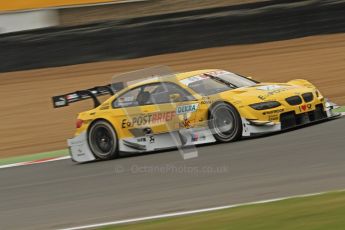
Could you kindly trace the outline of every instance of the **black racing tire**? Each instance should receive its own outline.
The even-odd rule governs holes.
[[[240,116],[237,110],[232,105],[222,102],[223,103],[218,103],[212,106],[210,110],[209,117],[209,126],[212,131],[213,135],[217,141],[222,142],[230,142],[235,141],[241,138],[242,134],[242,121]]]
[[[118,155],[118,140],[116,132],[111,124],[106,121],[102,120],[99,120],[92,124],[88,132],[88,143],[91,150],[94,155],[97,159],[104,160],[108,160],[116,158]]]

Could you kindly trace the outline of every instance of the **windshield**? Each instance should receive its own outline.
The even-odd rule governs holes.
[[[181,83],[186,85],[194,91],[202,96],[206,96],[218,93],[236,88],[253,86],[257,84],[257,82],[241,76],[225,71],[220,70],[218,71],[213,71],[183,79]]]

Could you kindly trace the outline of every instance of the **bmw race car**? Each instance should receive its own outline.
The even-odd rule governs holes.
[[[207,143],[236,141],[242,137],[246,137],[289,129],[298,126],[340,116],[332,111],[336,105],[324,98],[317,88],[308,81],[299,79],[290,81],[286,83],[261,83],[244,76],[218,69],[212,69],[177,73],[154,68],[123,74],[114,78],[115,80],[123,78],[128,79],[135,77],[144,78],[138,81],[130,82],[115,82],[109,85],[103,86],[52,97],[55,108],[66,106],[71,103],[87,99],[93,99],[95,105],[93,109],[80,113],[76,122],[77,129],[74,138],[68,140],[71,155],[73,160],[77,162],[93,161],[97,159],[106,160],[115,158],[122,152],[140,153],[184,146],[190,146]],[[97,97],[104,95],[112,95],[101,104]]]

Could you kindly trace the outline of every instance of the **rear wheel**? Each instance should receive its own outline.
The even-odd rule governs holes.
[[[219,103],[211,107],[209,125],[212,131],[214,136],[218,141],[223,142],[229,142],[237,140],[241,137],[242,133],[242,122],[239,114],[236,109],[232,106],[228,104],[224,103]]]
[[[91,127],[89,130],[88,135],[88,142],[91,150],[95,157],[99,159],[106,160],[112,159],[116,157],[118,152],[117,149],[118,142],[116,133],[113,127],[108,122],[101,120],[100,121],[96,121]]]

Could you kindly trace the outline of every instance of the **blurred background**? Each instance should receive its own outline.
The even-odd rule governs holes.
[[[341,0],[308,1],[270,0],[128,0],[109,1],[99,0],[13,0],[0,2],[0,130],[0,157],[14,156],[62,149],[66,148],[66,139],[73,135],[75,118],[78,112],[91,108],[91,101],[79,103],[62,110],[53,110],[51,103],[51,96],[109,83],[114,74],[157,65],[168,65],[178,71],[184,71],[207,68],[220,68],[250,76],[260,81],[283,82],[301,77],[312,82],[328,97],[340,105],[345,105],[345,1]]]

